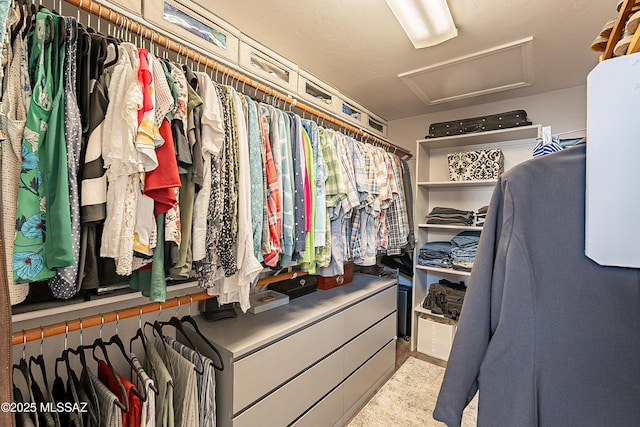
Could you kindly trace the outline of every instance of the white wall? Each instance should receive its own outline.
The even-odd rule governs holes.
[[[415,153],[416,140],[423,139],[428,132],[429,124],[463,118],[482,116],[520,109],[527,111],[529,120],[535,124],[550,125],[554,134],[582,129],[586,128],[586,85],[573,88],[565,89],[531,96],[523,97],[441,112],[416,116],[388,122],[388,138],[394,143]],[[408,163],[415,169],[415,163],[413,159]],[[584,132],[580,132],[574,136],[584,136]],[[566,135],[570,137],[575,135]]]

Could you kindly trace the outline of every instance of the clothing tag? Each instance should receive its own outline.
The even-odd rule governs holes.
[[[546,127],[542,127],[542,133],[543,145],[547,145],[551,143],[552,142],[551,127],[552,126],[544,126]]]

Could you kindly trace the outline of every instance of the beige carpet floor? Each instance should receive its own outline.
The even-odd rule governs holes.
[[[380,389],[357,415],[349,422],[348,427],[387,427],[391,426],[400,427],[440,427],[445,425],[433,419],[432,416],[445,369],[410,356],[406,361]],[[472,427],[476,425],[477,397],[466,408],[462,421],[462,427]]]

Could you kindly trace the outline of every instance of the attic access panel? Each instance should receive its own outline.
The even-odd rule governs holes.
[[[534,83],[533,68],[533,37],[528,38],[423,68],[397,75],[402,80],[422,102],[429,106],[488,94],[528,86]]]

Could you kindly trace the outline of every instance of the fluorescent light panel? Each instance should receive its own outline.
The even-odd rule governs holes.
[[[457,36],[457,30],[454,23],[446,0],[385,0],[389,6],[416,49],[432,46],[436,45]]]

